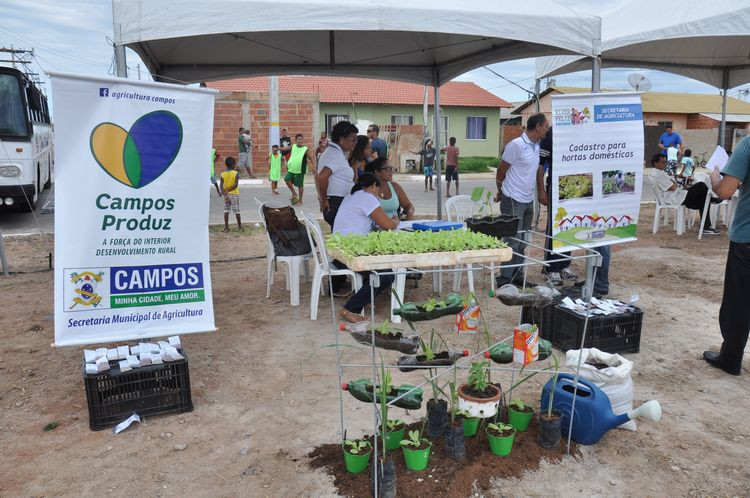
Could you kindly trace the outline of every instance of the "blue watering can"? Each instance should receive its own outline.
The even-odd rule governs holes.
[[[653,421],[658,421],[661,417],[661,407],[658,401],[652,400],[645,403],[638,408],[621,415],[615,415],[612,411],[610,400],[602,390],[587,380],[579,377],[577,389],[571,439],[581,444],[588,445],[596,444],[610,430],[632,419],[640,417]],[[555,386],[552,409],[561,412],[561,431],[564,436],[568,436],[574,393],[574,374],[560,373]],[[549,394],[552,389],[553,379],[549,379],[542,391],[541,402],[542,412],[546,411],[548,407]]]

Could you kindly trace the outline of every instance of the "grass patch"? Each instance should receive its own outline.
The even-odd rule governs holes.
[[[497,168],[500,160],[498,157],[480,156],[471,156],[467,157],[461,157],[459,160],[459,172],[487,172],[491,171],[491,168]]]

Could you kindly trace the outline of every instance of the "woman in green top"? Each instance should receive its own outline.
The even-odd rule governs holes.
[[[405,219],[410,220],[414,219],[414,207],[407,196],[405,192],[399,184],[393,181],[393,173],[394,169],[390,165],[387,158],[383,157],[378,157],[366,166],[366,171],[373,173],[377,176],[381,183],[378,197],[381,205],[387,216],[390,218],[397,214],[400,208],[406,216]]]

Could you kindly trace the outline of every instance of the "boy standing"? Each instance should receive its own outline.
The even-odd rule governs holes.
[[[459,195],[458,162],[459,164],[459,148],[455,146],[456,142],[456,137],[450,137],[449,142],[449,146],[442,148],[441,153],[446,153],[446,168],[445,172],[446,190],[446,197],[450,197],[450,184],[453,179],[456,185],[456,195]]]
[[[303,144],[303,135],[299,133],[295,135],[295,142],[291,147],[290,157],[287,161],[287,172],[284,179],[292,195],[290,200],[292,204],[303,204],[303,199],[305,174],[307,171],[307,165],[310,164],[312,172],[315,174],[316,170],[316,164],[314,156],[309,148]],[[299,190],[299,194],[294,190],[295,185]]]
[[[225,227],[224,232],[229,232],[229,226],[228,222],[230,209],[235,213],[239,231],[242,231],[239,203],[239,191],[238,187],[239,173],[235,171],[236,163],[236,159],[230,156],[225,159],[225,163],[227,170],[221,173],[220,178],[220,188],[225,200],[224,213],[224,217]]]
[[[277,189],[278,183],[281,177],[282,162],[286,163],[286,161],[279,150],[279,146],[275,144],[272,147],[272,152],[268,155],[269,178],[271,185],[273,195],[280,195]]]

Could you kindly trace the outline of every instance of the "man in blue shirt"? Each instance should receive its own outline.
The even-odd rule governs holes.
[[[750,136],[742,139],[721,173],[716,167],[711,176],[712,188],[720,199],[730,199],[739,187],[739,197],[735,214],[729,232],[730,243],[726,266],[723,297],[720,310],[719,323],[723,340],[720,352],[705,351],[702,358],[710,364],[732,375],[740,375],[743,355],[750,330],[750,257]]]
[[[660,137],[658,146],[659,146],[662,155],[667,156],[667,149],[670,147],[675,147],[679,149],[680,153],[682,152],[682,140],[679,134],[673,131],[672,125],[668,125],[665,132]]]
[[[387,145],[385,141],[379,138],[379,127],[375,124],[371,124],[367,129],[367,135],[371,140],[372,158],[373,160],[379,157],[387,158]]]

